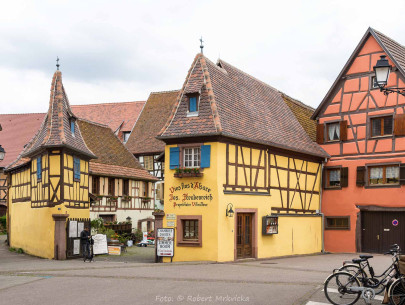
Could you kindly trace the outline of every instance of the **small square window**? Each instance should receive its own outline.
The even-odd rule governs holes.
[[[195,246],[199,247],[202,246],[202,215],[178,215],[176,220],[177,226],[177,234],[176,232],[177,240],[177,246]]]
[[[340,123],[338,122],[334,123],[330,123],[326,125],[327,127],[327,140],[330,141],[339,141],[340,139]]]
[[[393,133],[393,117],[391,116],[384,116],[386,117],[381,117],[373,118],[370,120],[371,126],[371,137],[377,137],[381,136],[392,135]]]
[[[191,240],[195,241],[198,240],[198,220],[182,220],[183,224],[183,240]]]
[[[338,169],[327,169],[326,172],[327,178],[326,176],[326,181],[327,185],[326,186],[331,188],[336,187],[340,187],[341,185],[341,171],[338,167]]]
[[[186,148],[183,150],[184,156],[184,167],[189,168],[193,168],[200,167],[201,151],[200,147],[197,147],[193,148]]]

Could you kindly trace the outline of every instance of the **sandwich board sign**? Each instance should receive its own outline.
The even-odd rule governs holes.
[[[157,256],[160,256],[173,257],[174,253],[174,229],[172,228],[160,228],[158,229],[157,230],[157,243],[156,247],[157,251]]]

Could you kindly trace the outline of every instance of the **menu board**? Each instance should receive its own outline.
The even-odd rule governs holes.
[[[174,229],[172,228],[160,228],[158,229],[157,230],[157,245],[156,243],[157,251],[157,256],[162,256],[173,257],[174,253]]]

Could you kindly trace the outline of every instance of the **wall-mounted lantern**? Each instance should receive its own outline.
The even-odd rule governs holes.
[[[375,72],[375,76],[376,82],[381,92],[382,92],[386,95],[390,94],[391,93],[398,93],[405,96],[405,88],[396,87],[392,87],[386,88],[388,82],[388,78],[390,73],[392,70],[392,66],[390,65],[388,60],[385,55],[381,55],[375,66],[373,68]]]
[[[129,215],[126,219],[127,222],[131,222],[132,219]]]
[[[231,208],[233,208],[233,204],[232,203],[228,203],[226,210],[226,216],[229,217],[233,217],[234,213],[233,209]]]
[[[3,160],[5,156],[5,152],[4,148],[2,148],[1,144],[0,147],[0,161],[2,161]]]

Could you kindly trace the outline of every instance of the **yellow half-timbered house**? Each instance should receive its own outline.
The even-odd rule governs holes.
[[[49,109],[39,130],[25,148],[16,161],[10,164],[5,170],[10,176],[11,183],[9,187],[8,197],[8,230],[10,247],[21,248],[26,252],[40,257],[62,259],[66,257],[66,218],[89,218],[89,160],[96,157],[83,140],[77,120],[71,110],[62,82],[62,76],[60,71],[56,71],[52,80],[50,96]]]
[[[315,135],[315,129],[306,125],[312,112],[308,107],[221,60],[215,64],[199,53],[191,67],[170,118],[158,137],[166,143],[165,159],[165,215],[162,227],[175,228],[174,261],[193,261],[197,260],[228,261],[245,258],[263,258],[288,255],[314,253],[322,251],[322,216],[320,212],[320,194],[322,163],[328,155],[309,137]]]

